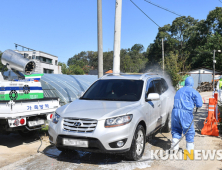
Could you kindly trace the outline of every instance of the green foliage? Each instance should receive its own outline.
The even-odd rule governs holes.
[[[143,45],[139,44],[136,44],[132,46],[131,51],[134,51],[138,53],[138,52],[141,53],[144,49]]]
[[[165,63],[165,69],[169,74],[172,80],[172,83],[175,88],[176,86],[182,79],[183,78],[179,75],[181,74],[178,74],[180,70],[180,64],[178,62],[178,56],[175,55],[171,52],[167,58],[166,56]]]
[[[148,59],[146,58],[145,53],[142,53],[143,50],[143,46],[140,44],[136,44],[130,49],[132,50],[126,49],[122,49],[120,53],[121,61],[121,71],[124,72],[133,73],[137,73],[141,72],[145,69],[147,62],[148,64]]]
[[[177,90],[179,82],[181,82],[183,79],[184,75],[186,75],[186,73],[181,73],[181,70],[185,71],[189,70],[189,66],[188,65],[186,69],[184,65],[184,64],[186,61],[186,59],[188,55],[184,56],[183,59],[179,59],[181,58],[177,55],[179,54],[175,54],[172,52],[170,52],[168,56],[165,59],[165,68],[166,72],[170,75],[172,82],[172,84]]]
[[[82,68],[84,72],[84,73],[88,74],[90,70],[90,66],[84,65],[86,66],[82,66],[84,67]]]
[[[59,62],[58,65],[62,67],[61,68],[63,74],[72,75],[81,75],[85,74],[84,69],[85,68],[82,68],[78,65],[74,65],[66,66],[66,64],[64,63]],[[79,61],[77,62],[81,64],[83,62]],[[88,70],[89,69],[86,69],[86,73]]]
[[[77,65],[70,65],[69,68],[69,72],[70,70],[69,74],[76,75],[83,75],[84,73],[83,69],[79,66]]]
[[[120,57],[121,63],[120,68],[122,72],[136,72],[136,73],[140,72],[144,70],[148,61],[148,60],[145,55],[147,53],[141,53],[144,49],[143,45],[139,44],[134,44],[131,49],[121,49],[120,53]],[[88,73],[90,69],[97,69],[98,67],[98,53],[96,52],[90,51],[84,52],[86,51],[83,51],[78,54],[73,56],[74,57],[69,58],[67,64],[69,67],[67,68],[64,66],[66,68],[65,70],[69,68],[69,70],[70,71],[65,73],[68,74],[74,74],[73,69],[71,69],[70,68],[76,66],[74,67],[80,66],[78,67],[82,68],[85,73]],[[105,70],[109,70],[113,68],[113,51],[109,51],[107,52],[103,52],[103,69]]]
[[[222,70],[222,54],[220,53],[218,53],[218,49],[222,50],[222,35],[217,32],[216,31],[214,35],[210,35],[206,36],[206,41],[208,42],[203,45],[197,47],[196,50],[198,53],[193,60],[195,61],[195,65],[193,65],[197,67],[201,62],[202,66],[203,66],[207,68],[212,69],[212,62],[213,52],[214,48],[217,52],[215,54],[215,58],[217,62],[215,65],[216,70]]]
[[[65,63],[59,62],[58,65],[61,66],[61,70],[63,74],[68,74],[68,68]]]
[[[172,23],[159,28],[159,31],[153,43],[149,45],[146,51],[146,56],[149,60],[149,65],[153,65],[162,62],[162,37],[164,41],[164,47],[165,57],[169,56],[173,54],[178,56],[179,62],[183,63],[183,67],[179,71],[183,73],[190,70],[187,68],[193,69],[201,67],[212,69],[212,64],[213,50],[222,50],[222,7],[216,7],[216,10],[210,11],[206,19],[207,20],[197,20],[189,16],[187,17],[184,16],[176,18]],[[216,61],[217,59],[216,68],[218,70],[222,70],[222,53],[216,53]]]
[[[42,129],[39,130],[39,134],[46,136],[48,136],[48,126],[47,124],[44,128],[44,125],[42,125]]]
[[[216,7],[216,9],[209,12],[208,17],[207,15],[206,23],[210,32],[214,34],[215,32],[219,32],[217,33],[222,34],[222,8],[220,7]]]

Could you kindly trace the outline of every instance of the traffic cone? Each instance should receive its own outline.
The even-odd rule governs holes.
[[[217,105],[218,101],[218,93],[214,93],[214,97],[216,101],[214,102],[216,103],[215,108],[215,117],[218,123],[219,122],[221,121],[219,108],[218,107],[218,103]]]
[[[209,98],[209,103],[208,116],[205,120],[204,123],[204,127],[202,128],[201,133],[203,135],[218,136],[219,136],[219,131],[217,125],[218,124],[216,119],[215,118],[215,105],[217,104],[215,98]]]

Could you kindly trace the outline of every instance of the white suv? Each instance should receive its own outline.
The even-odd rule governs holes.
[[[49,138],[51,143],[55,144],[58,149],[62,151],[66,151],[70,149],[81,150],[95,152],[122,153],[126,153],[126,157],[131,160],[137,160],[141,158],[144,151],[146,140],[146,136],[150,135],[162,127],[163,131],[168,132],[170,131],[171,121],[171,113],[173,105],[173,94],[164,78],[156,74],[146,73],[148,74],[130,75],[126,74],[114,75],[110,74],[103,77],[98,80],[88,88],[88,90],[78,99],[69,104],[68,104],[57,109],[49,126]]]

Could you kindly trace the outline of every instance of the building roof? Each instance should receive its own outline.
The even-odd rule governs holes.
[[[204,67],[199,67],[201,68],[197,68],[190,71],[187,73],[192,73],[196,71],[203,70],[210,72],[211,72],[213,73],[213,69],[206,68]],[[222,71],[216,70],[215,69],[215,74],[220,74],[221,72]]]
[[[59,57],[56,56],[42,51],[39,51],[39,52],[53,56],[57,58]],[[36,52],[37,52],[37,51],[36,50]]]
[[[20,52],[24,53],[31,52],[31,53],[34,52],[38,52],[46,54],[54,57],[59,58],[56,56],[42,51],[25,51],[13,50],[16,52],[22,53]]]

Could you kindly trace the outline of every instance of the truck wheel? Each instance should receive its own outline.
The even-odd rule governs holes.
[[[32,131],[26,130],[22,130],[18,131],[21,136],[24,137],[32,137],[36,135],[37,131],[36,130]]]
[[[126,154],[127,155],[125,155],[128,160],[136,161],[139,160],[142,156],[144,152],[145,147],[146,139],[145,131],[142,125],[138,125],[135,132],[132,142],[130,149]]]
[[[167,133],[171,131],[171,112],[170,114],[169,112],[168,117],[165,123],[165,124],[162,129],[162,132],[166,132]]]

